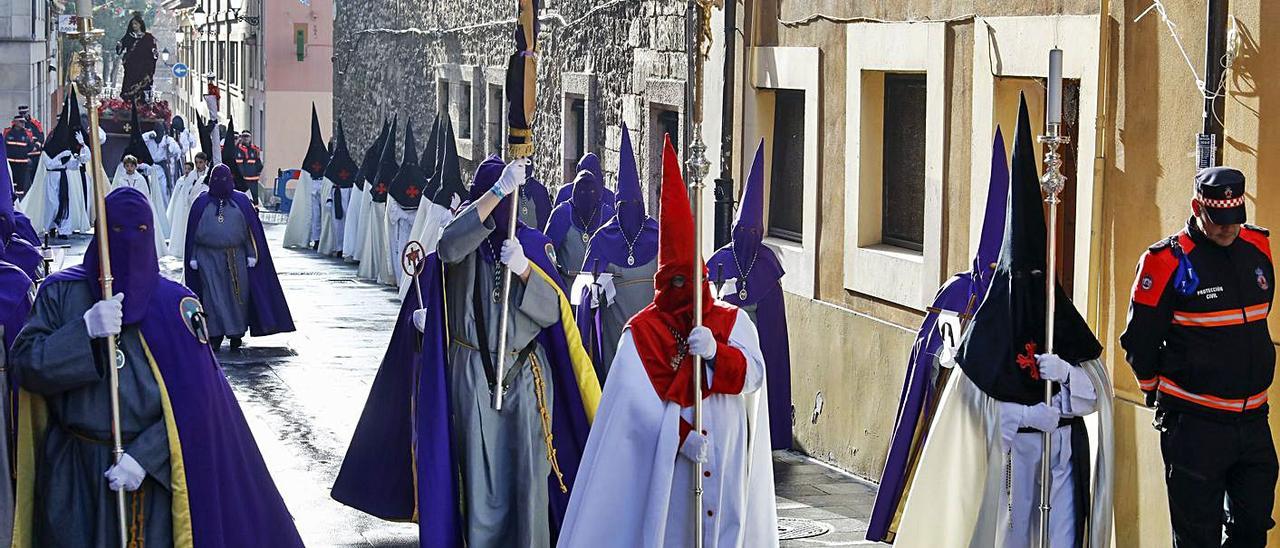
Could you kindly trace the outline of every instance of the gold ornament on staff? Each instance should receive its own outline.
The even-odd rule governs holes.
[[[98,98],[104,86],[97,69],[101,59],[96,42],[105,32],[92,26],[92,0],[77,0],[77,31],[67,34],[81,42],[81,51],[76,53],[77,72],[74,84],[79,95],[85,98],[90,120],[89,136],[92,153],[90,171],[93,181],[94,202],[96,206],[95,234],[100,258],[101,287],[103,298],[109,298],[114,295],[106,210],[105,206],[106,182],[97,175],[102,172],[101,143],[99,137]],[[109,372],[113,463],[118,464],[125,453],[122,442],[121,425],[119,368],[123,363],[117,349],[117,341],[115,335],[108,335],[105,340],[107,358],[110,362]],[[128,545],[128,528],[126,522],[126,498],[124,490],[117,490],[116,494],[117,522],[121,547]]]
[[[704,277],[702,257],[703,235],[701,218],[702,196],[705,189],[705,180],[711,165],[705,154],[707,149],[701,137],[702,109],[702,100],[704,80],[703,62],[708,58],[712,39],[710,20],[712,5],[711,0],[690,0],[690,6],[694,11],[696,31],[693,69],[694,81],[692,113],[693,117],[692,141],[688,150],[690,157],[686,163],[690,170],[692,195],[691,204],[694,223],[694,247],[695,251],[693,280],[694,290],[694,328],[703,326],[703,307]],[[692,513],[694,537],[693,548],[702,548],[704,544],[703,515],[703,469],[700,460],[693,463],[693,498]],[[701,356],[693,355],[693,378],[694,390],[693,421],[694,431],[700,435],[703,431],[703,361]]]
[[[509,61],[505,92],[509,111],[508,150],[510,160],[530,158],[535,150],[532,141],[532,123],[536,108],[536,83],[537,23],[538,0],[517,0],[518,12],[516,39],[516,49]],[[501,309],[499,326],[498,355],[495,371],[495,384],[492,388],[492,408],[497,411],[502,411],[508,338],[510,293],[513,272],[508,268],[504,268],[501,289]],[[520,200],[521,184],[510,195],[511,207],[507,226],[508,240],[514,240],[516,236],[518,217],[517,205]]]
[[[1066,184],[1066,177],[1061,171],[1063,161],[1057,147],[1070,143],[1070,137],[1064,134],[1061,125],[1062,93],[1062,50],[1054,48],[1050,52],[1047,91],[1046,118],[1046,134],[1038,137],[1038,141],[1045,144],[1047,148],[1044,160],[1045,171],[1040,180],[1048,212],[1048,226],[1046,232],[1047,259],[1046,270],[1046,325],[1045,354],[1054,354],[1055,313],[1056,303],[1057,207],[1060,202],[1059,196]],[[1049,523],[1052,495],[1052,432],[1045,432],[1042,437],[1043,441],[1040,480],[1040,523],[1037,545],[1043,548],[1050,548]],[[1044,403],[1052,407],[1054,384],[1051,380],[1044,380]]]

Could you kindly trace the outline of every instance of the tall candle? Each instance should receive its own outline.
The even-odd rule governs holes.
[[[92,0],[77,0],[77,15],[82,18],[92,18]]]
[[[1050,49],[1048,77],[1046,115],[1046,124],[1060,123],[1062,118],[1062,49]]]

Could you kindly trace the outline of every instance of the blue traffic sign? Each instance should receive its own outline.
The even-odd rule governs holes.
[[[183,63],[178,63],[173,65],[172,69],[174,76],[178,78],[182,78],[186,76],[189,72],[189,67]]]

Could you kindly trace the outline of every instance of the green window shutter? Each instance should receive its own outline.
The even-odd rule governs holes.
[[[295,31],[295,36],[296,56],[298,61],[304,61],[305,57],[306,34],[305,29],[297,28]]]

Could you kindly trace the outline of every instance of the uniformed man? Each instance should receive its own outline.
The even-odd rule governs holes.
[[[34,138],[33,145],[28,152],[28,156],[33,165],[38,161],[43,151],[45,140],[45,132],[42,123],[31,114],[29,106],[25,105],[18,106],[18,115],[23,121],[25,126]]]
[[[1157,407],[1155,425],[1160,434],[1175,546],[1265,546],[1270,527],[1277,473],[1277,459],[1268,423],[1267,392],[1273,378],[1275,351],[1266,321],[1274,293],[1275,279],[1267,230],[1245,224],[1245,178],[1239,170],[1214,166],[1196,174],[1191,216],[1183,230],[1156,243],[1141,257],[1133,289],[1127,326],[1120,342],[1149,405]]]
[[[251,131],[243,130],[240,134],[240,141],[236,155],[236,162],[239,167],[243,180],[247,183],[255,205],[259,202],[259,183],[262,170],[262,150],[253,143]]]
[[[4,134],[7,159],[12,175],[16,193],[15,197],[20,197],[29,190],[31,176],[30,169],[31,160],[28,155],[29,151],[34,147],[34,137],[26,127],[21,116],[15,116],[12,120],[10,127],[5,129]]]

